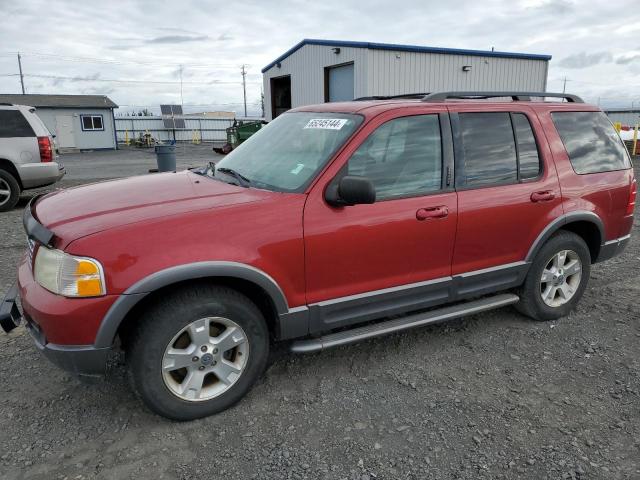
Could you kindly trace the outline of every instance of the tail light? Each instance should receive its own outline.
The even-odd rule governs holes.
[[[53,158],[53,154],[51,142],[49,136],[37,137],[40,155],[40,162],[52,162]]]
[[[626,215],[631,215],[633,214],[636,201],[637,193],[637,181],[634,179],[631,185],[630,193],[627,208]]]

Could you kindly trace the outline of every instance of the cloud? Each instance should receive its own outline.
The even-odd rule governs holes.
[[[620,57],[616,59],[615,63],[621,65],[626,65],[636,61],[640,61],[640,54],[636,54],[638,55]]]
[[[205,35],[167,35],[153,38],[145,41],[145,43],[150,44],[173,44],[200,41],[208,40],[210,38]]]
[[[227,33],[223,33],[217,37],[217,41],[228,41],[233,39],[233,37]]]
[[[581,52],[566,57],[559,62],[559,66],[572,69],[578,69],[590,67],[602,63],[611,62],[613,58],[612,54],[609,52],[596,52],[589,54],[585,52]]]

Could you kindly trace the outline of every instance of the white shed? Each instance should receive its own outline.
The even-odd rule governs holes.
[[[276,59],[262,70],[265,96],[265,114],[268,120],[291,108],[310,104],[350,100],[361,97],[396,95],[412,93],[425,93],[447,90],[472,91],[546,91],[549,55],[427,47],[363,42],[305,39]]]
[[[0,103],[6,103],[24,105],[34,107],[37,114],[52,134],[56,136],[55,141],[58,148],[62,151],[117,149],[116,134],[114,119],[114,109],[118,107],[115,103],[106,96],[98,95],[56,95],[34,94],[0,94]]]

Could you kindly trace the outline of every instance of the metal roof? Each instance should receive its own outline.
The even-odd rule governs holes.
[[[48,107],[53,108],[118,108],[118,105],[105,96],[99,95],[57,95],[35,94],[0,94],[0,103],[8,103],[20,105],[25,105],[40,108]]]
[[[549,61],[553,57],[550,55],[517,53],[513,52],[491,51],[461,49],[423,46],[392,44],[365,42],[312,39],[304,39],[261,70],[264,73],[278,63],[282,61],[304,46],[307,45],[317,45],[335,47],[347,47],[371,49],[427,53],[492,57]]]

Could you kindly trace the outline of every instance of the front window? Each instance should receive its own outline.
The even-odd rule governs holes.
[[[362,116],[336,113],[294,112],[281,115],[252,136],[217,164],[215,176],[218,176],[218,169],[230,169],[246,179],[253,187],[284,192],[302,192],[336,152],[354,132],[362,121]]]

